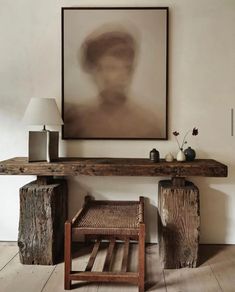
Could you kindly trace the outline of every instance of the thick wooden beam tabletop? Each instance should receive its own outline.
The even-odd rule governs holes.
[[[59,158],[58,161],[49,163],[47,162],[28,162],[28,158],[24,157],[17,157],[0,162],[0,175],[26,175],[49,176],[75,176],[79,175],[100,176],[157,176],[186,177],[191,176],[214,177],[227,177],[227,166],[221,163],[211,159],[197,159],[192,162],[176,162],[178,161],[168,162],[162,160],[158,163],[151,162],[149,159],[139,158]]]

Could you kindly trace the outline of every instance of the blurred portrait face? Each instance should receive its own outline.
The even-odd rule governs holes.
[[[97,83],[98,90],[103,97],[107,99],[117,99],[126,94],[130,83],[133,70],[133,64],[128,59],[116,56],[108,55],[103,55],[97,62],[96,66],[92,72],[96,85]]]
[[[167,46],[168,10],[164,8],[124,8],[106,7],[105,9],[92,7],[88,8],[73,8],[64,9],[62,15],[62,100],[64,124],[63,129],[63,138],[68,139],[167,139]]]
[[[95,37],[93,36],[88,38],[84,43],[82,48],[84,53],[84,57],[83,62],[85,70],[91,75],[97,87],[100,99],[103,104],[117,105],[123,102],[127,99],[128,90],[134,69],[136,44],[133,38],[129,33],[121,31],[112,31],[103,33]]]

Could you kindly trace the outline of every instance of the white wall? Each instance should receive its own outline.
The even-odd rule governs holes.
[[[199,186],[201,193],[201,243],[235,243],[235,137],[230,137],[230,108],[235,106],[235,0],[168,0],[164,1],[88,0],[72,0],[68,1],[48,0],[35,1],[27,0],[0,0],[0,144],[0,161],[15,156],[27,156],[27,128],[21,124],[22,115],[31,96],[46,97],[56,97],[59,105],[61,101],[61,39],[60,12],[61,6],[90,5],[103,6],[107,5],[152,6],[170,6],[169,61],[169,141],[61,141],[61,156],[147,157],[150,150],[154,147],[159,149],[162,157],[169,151],[177,152],[177,147],[171,134],[173,130],[185,131],[195,126],[199,127],[200,135],[192,140],[191,146],[195,148],[200,158],[213,158],[229,165],[229,178],[191,178]],[[148,233],[150,241],[157,241],[157,220],[156,211],[158,178],[80,177],[78,178],[69,178],[69,188],[70,216],[80,207],[82,199],[87,192],[93,193],[97,198],[120,199],[132,199],[142,195],[149,196],[147,215]],[[17,240],[19,207],[18,188],[34,177],[0,176],[0,240]]]

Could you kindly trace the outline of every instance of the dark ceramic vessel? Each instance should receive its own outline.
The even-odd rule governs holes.
[[[185,158],[186,156],[186,161],[193,161],[195,159],[196,155],[196,154],[195,150],[190,147],[188,147],[188,148],[184,150]]]
[[[151,150],[150,155],[150,160],[154,162],[159,162],[160,161],[160,157],[159,150],[158,152],[155,148]]]

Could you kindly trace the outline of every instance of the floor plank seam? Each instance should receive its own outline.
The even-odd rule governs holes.
[[[165,275],[164,268],[162,272],[165,288],[166,292],[168,292],[167,288],[167,284],[165,279]]]
[[[218,279],[217,279],[216,275],[213,270],[213,269],[209,263],[210,270],[211,268],[212,273],[216,280],[221,291],[222,292],[224,292],[220,284]]]
[[[41,290],[41,292],[43,292],[43,291],[45,288],[51,277],[55,270],[57,266],[56,264],[53,270],[52,270],[48,278],[45,282]]]
[[[17,241],[0,241],[0,246],[17,246]]]
[[[14,259],[18,254],[18,252],[4,265],[0,270],[0,272]]]
[[[235,248],[226,248],[221,256],[221,249],[210,247],[212,251],[208,252],[208,248],[202,251],[207,255],[207,262],[205,261],[203,265],[199,265],[197,269],[192,268],[177,270],[170,270],[161,268],[157,251],[157,246],[152,245],[150,249],[146,248],[146,266],[145,291],[160,291],[164,292],[177,291],[215,291],[219,292],[234,291],[234,279],[233,277],[235,269],[233,258]],[[45,268],[38,268],[34,266],[20,264],[20,258],[16,248],[9,248],[5,246],[7,248],[2,248],[0,253],[1,263],[0,269],[1,285],[0,290],[15,291],[15,287],[21,287],[21,283],[24,288],[22,291],[31,291],[34,284],[38,292],[44,292],[48,291],[52,292],[61,291],[65,291],[63,288],[63,263]],[[117,291],[121,292],[132,291],[137,291],[136,285],[131,286],[124,284],[119,286],[114,283],[97,283],[80,283],[73,283],[75,290],[99,292],[110,291]],[[79,267],[82,271],[88,262],[88,250],[85,248],[78,257],[75,257],[75,267]],[[121,266],[122,262],[123,245],[117,247],[117,251],[113,254],[114,260],[113,271],[119,270]],[[134,244],[133,244],[129,265],[129,270],[137,266],[138,250]],[[108,246],[104,246],[96,261],[95,270],[102,268]],[[37,274],[40,274],[38,279]]]

